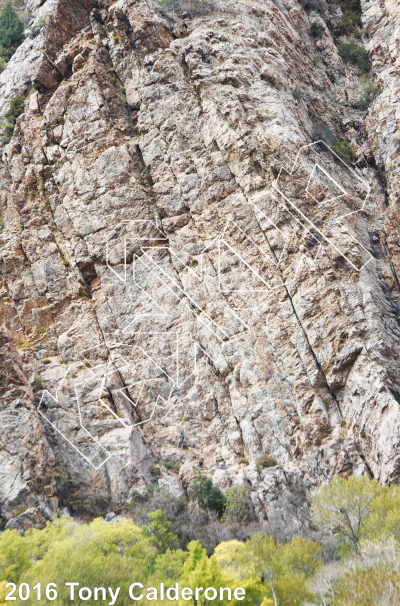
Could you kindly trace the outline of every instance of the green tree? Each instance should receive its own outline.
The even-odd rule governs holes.
[[[282,560],[287,570],[297,574],[303,574],[308,578],[314,575],[322,565],[321,547],[318,543],[310,541],[301,537],[294,537],[291,542],[282,545]]]
[[[171,551],[169,548],[166,552],[157,556],[154,566],[154,574],[155,582],[159,583],[162,581],[168,583],[172,581],[179,581],[182,574],[184,565],[190,553],[179,550]]]
[[[168,550],[177,549],[179,541],[177,536],[171,532],[171,528],[172,524],[169,521],[165,513],[160,509],[148,514],[148,516],[151,522],[148,528],[144,525],[143,530],[145,536],[149,537],[151,544],[154,546],[158,553],[164,553]]]
[[[292,542],[284,545],[274,541],[271,537],[262,532],[258,532],[243,544],[238,541],[232,541],[220,544],[215,550],[215,556],[220,566],[226,573],[240,581],[260,579],[266,589],[266,595],[263,601],[264,606],[298,606],[310,598],[307,585],[310,577],[322,566],[321,557],[321,550],[319,545],[299,537],[295,538]]]
[[[378,539],[392,536],[400,543],[400,487],[394,484],[388,487],[383,487],[381,494],[374,499],[371,503],[370,509],[370,513],[366,519],[361,529],[361,534],[363,538],[374,539]]]
[[[244,561],[246,562],[253,575],[260,578],[262,583],[267,583],[270,587],[275,606],[278,606],[275,584],[277,579],[283,572],[281,559],[279,551],[279,545],[269,536],[262,532],[259,532],[252,536],[245,544],[245,548],[243,552]]]
[[[222,573],[215,558],[208,558],[205,550],[198,541],[192,541],[188,546],[189,555],[184,565],[182,577],[182,581],[185,586],[192,587],[212,587],[217,588],[222,586]],[[199,601],[200,605],[206,604],[206,600],[203,594]],[[213,603],[217,605],[222,605],[223,601],[219,601],[218,597]]]
[[[260,602],[264,592],[260,580],[256,578],[233,577],[224,571],[219,564],[215,554],[208,559],[206,551],[198,541],[192,541],[188,546],[188,556],[184,565],[181,580],[182,586],[207,588],[212,587],[216,589],[218,593],[212,604],[216,606],[221,606],[228,601],[224,595],[225,599],[221,599],[220,592],[220,588],[229,587],[232,591],[232,600],[229,601],[230,606],[238,606],[241,604],[244,606],[251,606]],[[235,599],[233,592],[236,587],[242,587],[246,593],[245,599],[239,601]],[[209,603],[202,593],[198,604],[204,606]],[[190,603],[195,604],[194,599]]]
[[[346,35],[355,35],[359,34],[358,29],[361,25],[361,21],[362,11],[360,3],[360,0],[339,0],[338,3],[343,12],[343,19],[337,23],[338,26],[342,33]]]
[[[127,592],[132,580],[132,568],[137,578],[145,580],[155,558],[154,549],[148,539],[144,537],[140,529],[133,524],[132,520],[120,519],[114,524],[108,524],[102,519],[96,519],[89,524],[80,524],[64,518],[48,524],[44,530],[33,530],[20,537],[17,531],[6,530],[0,537],[0,580],[11,580],[15,583],[27,582],[31,587],[40,581],[43,587],[49,583],[56,583],[58,587],[57,605],[71,604],[68,587],[64,587],[66,582],[79,582],[81,586],[120,587],[120,596],[124,598],[117,602],[124,605],[132,604]]]
[[[24,39],[24,25],[21,19],[20,19],[10,3],[7,3],[4,8],[0,16],[0,45],[10,56],[23,41]]]
[[[225,510],[223,520],[224,523],[229,524],[247,524],[250,520],[251,514],[250,503],[245,490],[244,486],[233,486],[228,488],[225,494]]]
[[[314,498],[314,507],[315,521],[322,526],[333,529],[338,528],[342,534],[352,542],[355,552],[359,553],[358,545],[361,534],[361,529],[370,514],[372,501],[381,494],[382,489],[375,479],[371,480],[365,476],[358,477],[352,476],[346,479],[341,479],[336,476],[329,485],[323,486]]]
[[[220,514],[224,510],[225,500],[224,495],[218,487],[214,487],[211,479],[207,477],[204,473],[198,471],[192,484],[189,490],[189,495],[190,499],[197,502],[202,509],[210,511],[214,511]]]

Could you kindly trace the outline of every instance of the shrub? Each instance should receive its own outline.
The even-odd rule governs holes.
[[[41,375],[35,374],[32,384],[34,391],[38,391],[38,390],[42,389],[42,380],[40,376]]]
[[[266,454],[263,454],[256,459],[256,463],[258,467],[265,468],[276,466],[277,464],[276,460],[271,456]]]
[[[168,550],[172,550],[178,548],[178,538],[171,530],[172,525],[169,521],[165,513],[160,509],[148,514],[148,516],[151,521],[149,527],[142,527],[143,534],[148,537],[158,553],[164,553]]]
[[[235,485],[227,489],[225,496],[225,510],[223,518],[223,522],[226,524],[246,524],[250,522],[251,516],[251,509],[249,500],[244,487]]]
[[[304,93],[301,89],[300,87],[296,87],[292,92],[292,94],[295,100],[299,101],[304,97]]]
[[[5,114],[6,123],[1,124],[0,128],[1,130],[1,135],[4,143],[9,143],[12,137],[17,119],[24,112],[25,104],[25,99],[21,96],[17,96],[11,101],[9,110]]]
[[[395,557],[393,561],[381,559],[381,560],[365,566],[359,564],[351,567],[345,573],[338,581],[335,593],[336,601],[337,606],[372,606],[384,604],[393,605],[400,603],[400,564],[399,559]]]
[[[343,14],[343,19],[337,24],[339,29],[342,34],[349,35],[358,35],[358,29],[361,25],[361,18],[362,12],[360,2],[360,0],[339,0],[339,6],[341,7]]]
[[[241,464],[248,465],[248,459],[245,457],[241,457],[240,459],[239,457],[238,463]]]
[[[374,83],[368,75],[364,78],[364,87],[361,95],[356,100],[351,103],[352,107],[359,109],[366,109],[372,102],[376,95],[380,93],[380,88]]]
[[[199,507],[207,511],[214,511],[219,514],[223,511],[225,503],[224,495],[218,487],[214,487],[211,479],[207,477],[204,473],[197,471],[195,478],[189,490],[189,498],[193,501],[197,501]]]
[[[0,217],[0,235],[4,230],[5,226],[3,218]]]
[[[336,143],[336,139],[329,126],[317,120],[313,125],[313,140],[316,141],[320,141],[320,140],[324,141],[327,145],[331,146]]]
[[[154,465],[152,465],[149,470],[151,475],[155,478],[157,478],[161,477],[162,473],[160,469]]]
[[[176,462],[172,460],[169,460],[164,463],[165,468],[172,471],[176,473],[179,473],[180,465]]]
[[[324,33],[325,30],[323,25],[317,21],[313,21],[311,24],[309,31],[310,35],[316,38],[321,38]]]
[[[24,24],[12,7],[10,3],[7,3],[0,16],[0,46],[8,52],[11,56],[24,40]]]
[[[336,143],[332,147],[332,149],[345,163],[350,164],[354,161],[354,153],[346,139]]]
[[[140,493],[136,490],[132,490],[130,494],[131,495],[131,499],[127,507],[127,511],[132,511],[137,505],[145,500],[145,497]]]
[[[361,72],[365,72],[368,71],[368,52],[363,47],[359,45],[353,40],[343,43],[339,45],[338,50],[339,54],[344,62],[355,65],[359,67]]]

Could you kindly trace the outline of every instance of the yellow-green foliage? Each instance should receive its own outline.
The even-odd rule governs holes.
[[[237,606],[241,604],[248,606],[261,601],[264,591],[261,583],[259,579],[255,577],[243,578],[239,579],[234,577],[229,572],[219,565],[216,554],[208,558],[205,550],[198,541],[192,541],[188,547],[189,554],[184,564],[181,582],[183,586],[194,587],[212,587],[218,590],[217,598],[212,602],[217,606],[227,603]],[[246,598],[240,601],[233,599],[229,601],[226,599],[220,601],[220,588],[229,587],[233,589],[239,586],[246,590]],[[209,602],[203,599],[198,602],[203,606]],[[194,604],[193,599],[187,603]]]
[[[44,530],[31,530],[21,537],[17,531],[6,530],[0,537],[0,580],[0,599],[7,579],[17,583],[25,582],[33,586],[40,581],[43,586],[56,582],[58,590],[57,605],[69,603],[69,588],[63,585],[71,580],[87,587],[103,586],[121,587],[118,604],[131,604],[128,589],[133,580],[140,580],[145,587],[154,587],[163,581],[167,587],[179,582],[182,587],[212,587],[218,590],[218,597],[212,602],[217,606],[227,603],[233,606],[259,604],[275,592],[281,606],[298,606],[308,597],[307,578],[321,566],[319,546],[298,537],[285,546],[277,543],[262,531],[244,543],[233,541],[220,544],[211,558],[197,540],[189,543],[187,551],[173,550],[167,547],[175,542],[164,513],[159,510],[152,515],[149,529],[136,527],[131,519],[120,519],[112,525],[99,518],[88,524],[80,524],[64,518],[48,524]],[[233,590],[240,586],[247,592],[244,600],[235,600]],[[220,588],[232,588],[232,600],[220,599]],[[202,596],[197,606],[205,606],[208,601]],[[179,602],[194,605],[194,599]]]
[[[322,566],[321,557],[321,549],[319,545],[299,537],[294,538],[292,542],[287,544],[280,544],[264,533],[260,532],[253,535],[245,544],[235,540],[223,543],[215,548],[215,557],[221,567],[228,575],[241,581],[259,579],[263,584],[267,599],[274,600],[274,594],[280,606],[299,606],[310,597],[307,587],[308,579]],[[264,606],[268,605],[269,601],[265,601]]]
[[[7,581],[3,581],[1,582],[0,583],[0,606],[6,606],[7,602],[5,602],[5,598],[9,590],[5,587],[7,583]]]
[[[44,530],[27,532],[23,538],[15,531],[5,531],[0,538],[0,579],[12,579],[13,583],[26,582],[33,586],[39,581],[44,585],[53,582],[58,585],[58,604],[70,603],[68,588],[63,585],[72,579],[82,585],[93,587],[97,585],[106,586],[121,586],[121,592],[129,602],[128,589],[132,581],[132,566],[134,562],[135,578],[145,578],[153,553],[149,540],[144,537],[140,529],[127,519],[118,520],[115,524],[107,524],[100,518],[87,525],[80,525],[66,519],[60,519],[53,523],[49,523]]]
[[[131,519],[121,518],[112,525],[99,518],[86,525],[63,518],[47,524],[45,530],[28,530],[23,537],[16,531],[7,530],[0,535],[0,606],[5,606],[6,582],[26,583],[30,585],[56,583],[58,592],[57,605],[70,604],[69,589],[63,584],[73,581],[87,587],[120,587],[118,606],[132,605],[128,590],[131,582],[138,581],[144,585],[143,594],[151,587],[158,587],[162,582],[167,588],[179,583],[181,587],[213,587],[219,592],[213,602],[215,606],[304,606],[311,603],[333,606],[398,606],[400,602],[400,487],[382,487],[366,477],[335,478],[329,486],[324,486],[314,498],[315,519],[326,534],[338,529],[351,548],[342,561],[334,560],[323,566],[320,544],[297,536],[284,545],[263,532],[258,532],[245,541],[232,540],[220,543],[210,557],[199,541],[191,541],[185,551],[178,549],[179,541],[165,512],[158,510],[150,513],[148,526],[137,527]],[[207,606],[208,602],[202,593],[198,601],[177,599],[178,606]],[[244,600],[235,600],[233,590],[240,586],[247,592]],[[224,587],[232,589],[232,600],[221,599],[219,590]],[[162,600],[151,600],[144,597],[142,604],[158,606]],[[23,603],[17,597],[16,606]]]
[[[342,534],[352,542],[356,553],[358,550],[358,543],[361,537],[361,529],[371,512],[371,502],[382,493],[382,489],[375,480],[370,480],[365,476],[357,477],[351,475],[346,481],[335,477],[329,485],[323,487],[314,499],[314,509],[316,522],[325,527],[339,528]]]
[[[398,485],[393,485],[383,490],[375,499],[371,501],[370,512],[363,525],[361,531],[362,537],[366,538],[379,539],[383,537],[390,536],[394,537],[400,543],[400,489]]]
[[[353,545],[354,552],[347,550],[347,559],[339,563],[326,565],[317,575],[313,582],[314,588],[327,605],[344,606],[398,606],[400,602],[400,555],[399,551],[400,531],[400,488],[396,485],[381,487],[374,481],[364,476],[360,478],[351,477],[346,480],[334,479],[329,486],[324,487],[316,497],[314,509],[316,517],[322,527],[339,528],[346,539]],[[355,558],[354,551],[360,556]]]

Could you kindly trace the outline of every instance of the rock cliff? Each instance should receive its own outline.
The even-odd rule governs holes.
[[[231,484],[247,484],[257,516],[296,524],[306,513],[307,494],[335,474],[366,473],[384,483],[400,480],[399,270],[399,132],[400,6],[395,2],[363,1],[363,35],[378,93],[367,110],[356,103],[365,86],[356,66],[343,62],[337,51],[337,4],[300,3],[295,0],[199,3],[178,14],[149,0],[35,0],[29,7],[44,24],[38,35],[26,38],[0,76],[0,112],[4,114],[17,94],[26,97],[25,111],[18,119],[11,141],[2,147],[0,213],[5,225],[0,237],[1,281],[0,503],[3,526],[39,525],[71,500],[74,490],[95,512],[124,511],[133,489],[140,492],[161,473],[158,483],[179,495],[200,465],[223,490]],[[349,141],[350,164],[338,153],[333,141]],[[269,455],[277,465],[265,468],[256,463],[261,454]],[[180,465],[179,474],[164,469],[167,459]],[[312,22],[320,24],[321,36],[310,35]]]

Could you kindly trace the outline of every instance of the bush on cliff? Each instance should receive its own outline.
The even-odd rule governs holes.
[[[336,143],[332,146],[332,150],[347,164],[351,164],[354,159],[354,153],[347,139],[342,140]],[[340,163],[340,161],[335,158],[335,162]]]
[[[239,485],[234,485],[227,489],[225,496],[225,510],[223,520],[225,524],[238,524],[243,525],[248,524],[251,520],[251,502],[245,488]]]
[[[369,58],[368,53],[365,48],[359,45],[353,40],[348,42],[344,42],[339,45],[338,50],[340,56],[345,63],[356,65],[360,68],[360,72],[364,73],[368,71],[368,62]]]
[[[312,37],[319,38],[323,36],[325,30],[323,25],[317,21],[313,21],[310,27],[309,32]]]
[[[24,97],[18,96],[11,101],[9,110],[5,114],[6,123],[0,123],[0,131],[2,139],[5,144],[9,143],[13,135],[14,129],[18,118],[24,111],[25,105],[25,101]]]
[[[316,121],[313,125],[313,142],[324,141],[327,145],[332,146],[336,143],[336,139],[332,131],[329,126],[324,123],[320,121]]]
[[[4,59],[8,60],[24,40],[24,24],[12,7],[10,3],[7,3],[0,16],[0,54]]]
[[[374,99],[380,92],[380,88],[375,83],[368,74],[362,74],[359,80],[360,83],[361,93],[359,97],[351,103],[352,107],[363,110],[367,109]]]
[[[359,35],[359,28],[361,25],[361,20],[362,12],[361,7],[360,0],[340,0],[339,5],[342,10],[343,14],[343,19],[337,23],[337,25],[341,33],[347,35]]]
[[[194,480],[189,490],[189,496],[191,500],[196,501],[201,508],[207,511],[213,511],[219,514],[223,511],[225,504],[225,498],[221,490],[217,487],[213,486],[212,480],[203,473],[198,471]]]

